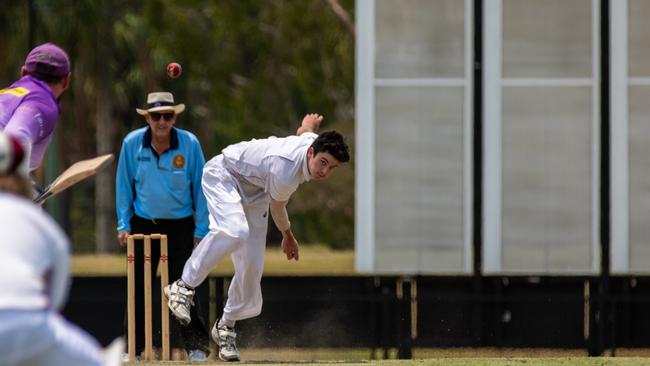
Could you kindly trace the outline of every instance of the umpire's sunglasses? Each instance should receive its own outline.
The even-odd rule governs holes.
[[[174,117],[175,113],[174,112],[162,113],[153,112],[149,113],[150,117],[153,121],[157,121],[160,120],[161,117],[163,117],[165,121],[171,121]]]

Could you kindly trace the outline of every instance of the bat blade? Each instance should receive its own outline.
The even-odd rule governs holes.
[[[54,195],[63,191],[73,185],[89,177],[94,175],[99,171],[111,163],[113,159],[113,154],[107,154],[94,158],[80,161],[73,164],[55,179],[52,183],[47,186],[45,190],[34,199],[34,202],[38,204],[43,204],[45,200]]]

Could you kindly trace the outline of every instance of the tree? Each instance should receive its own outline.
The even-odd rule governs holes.
[[[177,99],[189,106],[177,125],[197,133],[207,157],[218,154],[223,147],[242,140],[293,133],[306,112],[319,112],[326,116],[325,129],[338,129],[354,142],[354,65],[353,0],[312,0],[308,1],[266,0],[227,1],[171,0],[150,0],[142,2],[123,0],[85,0],[54,2],[46,0],[32,0],[36,22],[34,37],[37,43],[52,41],[60,44],[69,51],[73,66],[72,88],[62,98],[63,116],[57,130],[60,166],[67,166],[79,160],[107,152],[118,154],[122,137],[132,129],[143,126],[143,121],[135,112],[135,107],[142,105],[147,92],[164,89],[173,92]],[[290,204],[293,225],[302,242],[319,242],[338,247],[351,247],[353,240],[353,170],[346,167],[337,172],[334,179],[301,188]],[[79,184],[55,199],[62,208],[62,224],[72,238],[76,251],[116,251],[113,181],[115,170],[113,166],[95,178],[95,184]],[[10,2],[3,7],[0,28],[5,36],[0,48],[0,64],[0,76],[4,82],[14,79],[28,49],[29,2]],[[170,60],[183,64],[183,75],[178,80],[166,77],[165,66]]]

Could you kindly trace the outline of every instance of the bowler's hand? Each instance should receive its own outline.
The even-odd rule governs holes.
[[[118,234],[117,238],[120,245],[120,246],[124,247],[125,246],[127,242],[127,238],[129,234],[129,232],[127,231],[123,231]]]
[[[300,135],[306,132],[312,132],[316,133],[319,129],[320,125],[323,120],[323,116],[316,113],[308,114],[303,118],[301,125],[297,130],[296,135]]]
[[[283,252],[286,254],[287,260],[295,259],[297,262],[299,259],[299,247],[298,243],[295,238],[291,235],[284,235],[281,246]]]

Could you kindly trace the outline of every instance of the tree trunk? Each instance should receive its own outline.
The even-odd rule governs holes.
[[[114,219],[115,215],[114,206],[114,164],[108,168],[98,173],[95,182],[95,196],[96,218],[95,224],[96,248],[97,252],[102,253],[114,252],[117,247]],[[112,143],[115,132],[114,123],[111,119],[112,106],[111,102],[110,94],[106,88],[100,87],[97,96],[97,126],[96,130],[97,136],[97,154],[102,155],[112,152]],[[107,85],[103,83],[99,85]]]
[[[116,133],[116,123],[112,120],[113,106],[111,91],[112,82],[110,72],[111,68],[106,63],[111,53],[111,37],[105,37],[102,41],[97,43],[96,76],[96,150],[98,155],[113,153],[113,143]],[[117,244],[115,227],[114,192],[114,179],[115,163],[97,174],[95,181],[95,228],[96,252],[101,253],[115,252],[118,248]],[[111,30],[109,21],[110,15],[104,10],[104,16],[98,26],[98,34],[105,35],[110,34]]]

